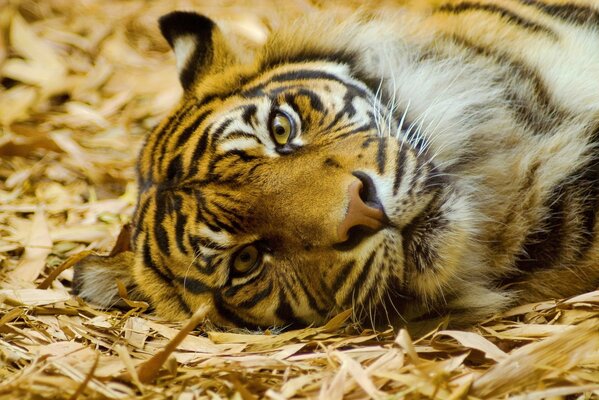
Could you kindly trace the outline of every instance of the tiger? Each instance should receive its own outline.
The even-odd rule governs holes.
[[[313,11],[271,29],[265,42],[249,52],[213,20],[193,11],[174,11],[158,19],[160,31],[173,50],[183,95],[177,106],[146,138],[137,161],[138,195],[127,249],[111,256],[90,255],[75,266],[73,290],[82,299],[108,308],[122,302],[116,282],[125,286],[131,299],[145,300],[156,315],[169,320],[186,319],[202,306],[215,326],[255,329],[319,326],[338,313],[352,309],[355,321],[398,327],[421,321],[444,321],[449,326],[470,326],[518,304],[568,297],[599,287],[599,241],[597,237],[599,196],[599,2],[579,0],[416,0],[397,3],[395,7],[360,9],[347,13]]]

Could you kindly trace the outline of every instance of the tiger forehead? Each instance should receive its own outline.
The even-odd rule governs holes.
[[[274,109],[287,106],[296,113],[297,121],[301,127],[296,136],[296,142],[301,144],[304,119],[319,120],[336,112],[352,114],[352,119],[364,117],[353,112],[355,98],[364,105],[357,108],[365,110],[376,99],[369,87],[353,78],[347,65],[330,62],[305,62],[278,66],[252,79],[240,79],[242,83],[228,94],[196,96],[186,96],[180,105],[149,137],[141,154],[139,168],[141,189],[156,184],[167,187],[195,186],[212,176],[217,165],[226,166],[223,160],[226,154],[230,165],[234,156],[245,162],[260,157],[278,157],[267,126]],[[341,114],[335,121],[340,124],[347,119]]]
[[[258,69],[225,71],[205,77],[194,90],[195,100],[202,102],[207,102],[215,98],[224,99],[237,95],[247,96],[255,93],[264,94],[261,90],[269,87],[278,85],[286,82],[311,80],[313,84],[318,81],[327,80],[336,81],[343,84],[359,85],[363,89],[368,89],[362,82],[352,78],[349,65],[327,61],[310,61],[308,62],[281,64],[264,71]]]

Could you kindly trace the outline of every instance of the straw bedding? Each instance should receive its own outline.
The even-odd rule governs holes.
[[[157,32],[156,17],[175,8],[199,10],[254,41],[263,40],[268,26],[281,22],[282,7],[271,2],[233,2],[221,1],[183,2],[32,0],[0,2],[0,399],[169,398],[186,399],[385,398],[438,398],[445,399],[510,397],[524,399],[560,398],[599,399],[599,290],[568,299],[521,306],[466,331],[447,331],[442,326],[416,340],[406,330],[377,332],[347,322],[348,313],[339,315],[323,327],[287,332],[222,332],[202,323],[202,309],[187,323],[172,324],[144,313],[145,304],[132,302],[128,311],[100,311],[69,295],[72,265],[86,251],[109,252],[122,225],[126,223],[135,201],[134,160],[143,136],[172,108],[180,93],[172,55]],[[286,14],[305,12],[318,5],[301,0],[285,2]]]

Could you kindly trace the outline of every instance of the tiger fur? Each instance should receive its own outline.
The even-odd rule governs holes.
[[[472,324],[515,304],[573,295],[599,286],[599,242],[597,238],[599,189],[599,3],[589,1],[525,0],[465,1],[415,0],[393,10],[364,10],[348,17],[327,13],[310,14],[272,32],[266,43],[249,58],[209,18],[190,12],[174,12],[160,19],[161,32],[174,50],[185,95],[175,109],[147,138],[138,160],[139,198],[132,224],[131,250],[110,258],[94,257],[77,264],[73,286],[81,297],[105,306],[118,302],[116,279],[128,286],[133,297],[146,300],[160,316],[170,319],[186,318],[201,305],[209,305],[208,319],[220,326],[258,327],[320,324],[336,313],[353,307],[356,319],[401,325],[405,322],[449,317],[453,326]],[[351,185],[360,185],[359,202],[380,213],[374,230],[357,223],[340,233],[350,206]]]

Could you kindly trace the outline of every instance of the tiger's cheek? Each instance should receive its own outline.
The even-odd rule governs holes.
[[[140,260],[136,260],[133,270],[133,275],[139,291],[149,300],[151,307],[155,309],[156,313],[166,319],[181,320],[189,317],[191,310],[176,291],[174,284],[168,284],[157,275],[149,271],[147,266]]]

